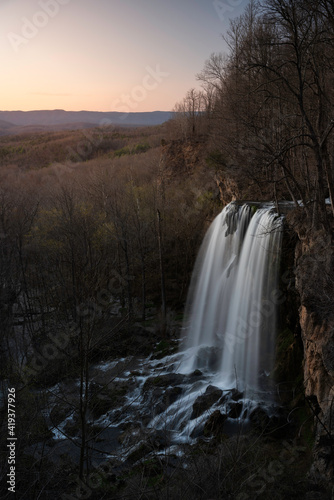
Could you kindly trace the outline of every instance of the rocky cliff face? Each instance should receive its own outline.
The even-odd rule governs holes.
[[[205,157],[206,153],[202,142],[198,141],[190,141],[186,142],[181,140],[173,140],[167,144],[163,144],[162,147],[161,164],[165,178],[169,179],[181,176],[188,176],[192,174],[197,167],[198,169],[201,165],[205,165]]]
[[[304,349],[304,374],[305,396],[313,414],[315,429],[314,458],[311,474],[312,478],[318,483],[334,484],[334,249],[332,236],[323,230],[313,231],[307,229],[307,224],[302,214],[294,213],[287,218],[300,238],[296,246],[295,261],[296,287],[300,297],[300,306],[299,311],[301,332]]]

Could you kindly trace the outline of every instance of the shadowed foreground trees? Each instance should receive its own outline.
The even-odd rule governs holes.
[[[90,472],[90,429],[87,423],[91,408],[90,365],[100,360],[145,351],[142,338],[136,343],[136,333],[163,305],[161,326],[154,334],[154,343],[164,332],[167,307],[177,310],[183,306],[194,261],[207,221],[217,209],[212,193],[213,175],[239,183],[244,197],[250,192],[258,198],[273,199],[284,197],[303,207],[315,226],[326,225],[325,197],[330,196],[333,210],[334,94],[333,3],[326,0],[292,2],[287,0],[268,0],[261,3],[251,2],[241,17],[233,21],[226,36],[229,48],[228,56],[213,54],[199,75],[204,91],[190,90],[184,101],[176,106],[173,134],[193,142],[206,139],[210,152],[206,168],[201,172],[170,172],[161,160],[160,136],[146,146],[146,139],[131,136],[128,144],[121,133],[104,138],[106,148],[96,160],[49,166],[39,170],[2,169],[0,183],[0,266],[1,378],[22,392],[22,415],[34,409],[22,428],[22,435],[29,436],[20,449],[23,459],[22,487],[34,481],[34,496],[42,495],[49,481],[67,482],[62,470],[58,476],[48,461],[34,460],[26,453],[29,446],[42,447],[42,458],[48,435],[40,398],[34,391],[43,387],[47,390],[67,377],[78,381],[75,410],[80,428],[78,474],[83,480]],[[190,492],[202,499],[206,494],[233,494],[235,484],[221,490],[221,467],[213,470],[217,488],[205,490],[211,479],[211,462],[215,465],[222,459],[216,454],[199,480],[197,474],[199,461],[184,472],[176,468],[175,476],[181,476],[179,497]],[[128,487],[129,495],[148,494],[159,496],[159,489],[151,488],[152,471],[147,471],[138,473]],[[174,486],[164,482],[166,499]]]
[[[104,160],[74,166],[60,165],[25,171],[14,167],[2,167],[0,182],[0,259],[1,379],[4,393],[9,385],[16,388],[20,407],[17,416],[22,424],[18,430],[22,433],[19,451],[17,490],[21,492],[28,488],[32,498],[43,497],[47,491],[66,481],[62,466],[53,468],[50,431],[52,420],[45,405],[55,385],[70,379],[77,381],[75,403],[73,411],[80,434],[77,444],[79,450],[78,475],[82,479],[91,472],[91,457],[94,441],[90,421],[92,411],[100,401],[92,390],[91,366],[99,361],[132,354],[147,355],[164,333],[156,316],[161,304],[160,263],[162,259],[165,268],[166,310],[179,310],[183,305],[195,255],[203,234],[206,219],[215,210],[213,197],[206,193],[199,176],[188,179],[167,179],[160,169],[160,147],[137,156],[117,158],[115,162]],[[161,213],[161,237],[163,244],[159,253],[157,210]],[[145,330],[147,318],[156,327],[153,333]],[[6,490],[6,476],[0,473],[0,489]],[[7,472],[5,451],[1,455],[2,472]],[[69,395],[64,393],[62,401],[68,401]],[[33,416],[24,420],[26,412]],[[3,417],[5,409],[1,406],[0,411]],[[20,492],[18,498],[26,498]]]

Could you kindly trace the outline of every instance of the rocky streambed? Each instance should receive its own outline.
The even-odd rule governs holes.
[[[241,434],[251,429],[283,435],[289,426],[286,413],[275,402],[266,379],[267,388],[260,394],[250,394],[235,387],[223,387],[216,375],[208,370],[195,370],[190,374],[179,373],[181,355],[177,353],[160,359],[136,357],[132,356],[92,366],[90,370],[87,407],[83,422],[80,410],[80,380],[65,380],[43,392],[45,402],[44,415],[52,436],[47,445],[54,450],[48,457],[57,462],[64,454],[74,465],[78,460],[84,427],[86,446],[86,459],[89,464],[96,465],[107,460],[113,460],[117,463],[133,463],[153,453],[181,453],[183,444],[192,445],[199,439],[207,441],[216,438],[225,438],[234,434]]]

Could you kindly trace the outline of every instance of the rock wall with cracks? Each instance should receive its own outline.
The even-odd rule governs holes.
[[[295,259],[296,288],[300,296],[300,303],[299,314],[302,338],[304,349],[304,376],[305,396],[314,418],[314,446],[313,451],[314,457],[310,475],[315,482],[334,487],[334,253],[333,234],[323,229],[309,230],[301,212],[294,212],[288,218],[289,222],[297,233],[299,240],[296,246]]]

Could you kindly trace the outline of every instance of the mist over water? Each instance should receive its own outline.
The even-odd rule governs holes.
[[[185,346],[180,371],[186,373],[198,369],[214,375],[216,383],[225,388],[237,387],[242,390],[250,389],[256,391],[261,389],[261,376],[269,373],[273,366],[276,328],[276,302],[277,278],[280,256],[282,232],[282,220],[271,207],[259,208],[246,204],[240,207],[235,203],[231,203],[215,218],[205,237],[196,262],[190,289],[186,311],[187,322],[185,326],[186,335]]]

